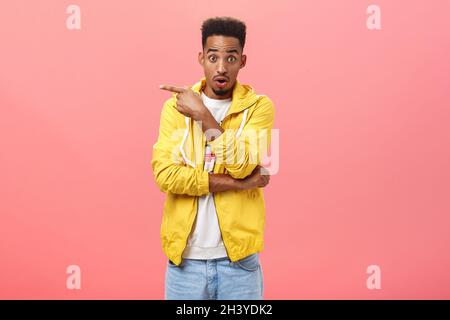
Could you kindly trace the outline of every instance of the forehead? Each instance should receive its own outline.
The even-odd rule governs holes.
[[[234,37],[218,35],[213,35],[208,37],[205,44],[204,51],[207,52],[209,48],[210,49],[214,49],[219,51],[219,52],[223,51],[224,52],[231,50],[236,50],[241,53],[241,49],[240,44],[238,39]]]

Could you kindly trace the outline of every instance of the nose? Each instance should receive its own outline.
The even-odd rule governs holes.
[[[224,61],[220,60],[219,61],[217,65],[217,71],[219,75],[224,75],[226,73],[226,69]]]

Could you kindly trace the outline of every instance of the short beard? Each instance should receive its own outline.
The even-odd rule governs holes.
[[[232,89],[222,90],[218,90],[212,89],[215,95],[219,96],[223,96],[227,95],[230,91]]]

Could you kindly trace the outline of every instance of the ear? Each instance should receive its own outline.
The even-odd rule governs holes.
[[[246,64],[247,57],[246,55],[242,55],[241,58],[241,62],[240,69],[244,68]]]
[[[199,52],[198,55],[198,61],[200,65],[203,65],[204,59],[204,57],[203,52]]]

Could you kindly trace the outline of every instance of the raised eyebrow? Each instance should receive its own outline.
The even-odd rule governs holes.
[[[235,49],[232,49],[230,50],[225,51],[228,53],[234,53],[239,54],[239,52]],[[207,53],[212,52],[218,52],[218,49],[209,48],[207,51]]]

